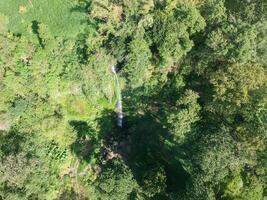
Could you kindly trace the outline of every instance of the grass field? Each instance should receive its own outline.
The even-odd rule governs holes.
[[[76,35],[81,29],[83,29],[86,16],[84,13],[80,12],[77,5],[77,1],[73,0],[8,0],[0,0],[0,18],[3,20],[0,20],[0,27],[7,26],[6,28],[16,33],[22,33],[26,32],[28,27],[31,27],[33,21],[44,24],[49,27],[50,31],[56,36],[72,37]]]

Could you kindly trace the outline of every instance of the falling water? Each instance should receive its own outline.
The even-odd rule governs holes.
[[[121,92],[120,85],[117,75],[116,70],[114,66],[112,66],[111,69],[112,72],[114,73],[116,82],[116,90],[117,100],[116,104],[117,120],[117,126],[122,127],[123,119],[122,103]]]

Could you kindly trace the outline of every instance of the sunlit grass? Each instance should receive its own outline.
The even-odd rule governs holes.
[[[27,31],[27,29],[31,27],[33,21],[37,21],[39,23],[43,23],[48,26],[50,30],[54,35],[59,36],[71,37],[76,35],[83,27],[86,17],[85,13],[79,12],[76,1],[72,0],[14,0],[10,1],[0,0],[0,13],[8,18],[8,28],[13,32],[19,33],[23,33]]]

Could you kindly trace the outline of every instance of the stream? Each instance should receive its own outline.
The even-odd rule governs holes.
[[[122,127],[123,125],[123,114],[122,103],[121,90],[120,85],[116,71],[115,67],[113,66],[112,65],[111,70],[115,77],[116,85],[116,94],[117,98],[116,105],[117,121],[117,125],[118,127]]]

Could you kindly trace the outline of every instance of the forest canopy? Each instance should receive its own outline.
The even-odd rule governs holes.
[[[267,156],[266,148],[267,124],[267,4],[265,0],[45,0],[1,0],[0,5],[0,200],[71,200],[75,199],[96,200],[261,200],[267,199]]]

